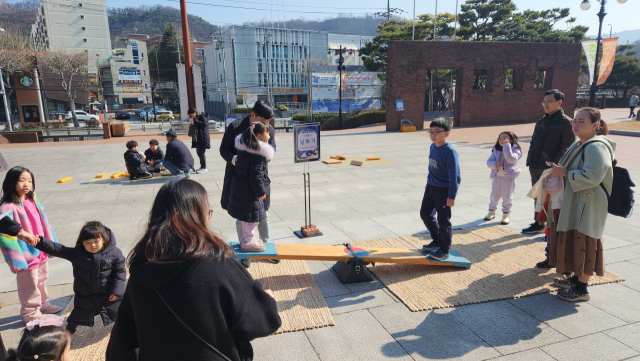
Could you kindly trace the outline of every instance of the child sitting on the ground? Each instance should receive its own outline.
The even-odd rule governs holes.
[[[127,170],[130,176],[130,180],[143,179],[147,179],[152,177],[153,175],[149,172],[145,162],[145,157],[138,152],[138,143],[133,140],[126,142],[127,151],[124,154],[124,158]]]
[[[149,147],[144,153],[146,159],[146,163],[148,171],[156,173],[160,172],[162,167],[162,163],[164,159],[164,152],[160,149],[158,140],[152,139],[149,142]]]
[[[518,142],[518,138],[513,132],[505,131],[500,134],[498,139],[493,148],[492,153],[487,162],[487,166],[491,169],[490,177],[492,180],[492,188],[490,196],[489,212],[484,219],[488,221],[495,218],[495,213],[499,202],[502,197],[502,209],[503,215],[501,224],[510,224],[509,215],[511,211],[514,191],[516,186],[516,178],[521,172],[517,165],[518,160],[522,157],[522,152]]]
[[[429,137],[433,143],[430,148],[428,168],[428,180],[420,211],[420,216],[431,234],[432,240],[430,244],[423,246],[424,251],[433,251],[428,257],[437,260],[448,259],[452,241],[451,209],[454,205],[461,179],[457,152],[447,140],[451,130],[451,123],[444,118],[437,118],[430,123]]]
[[[105,326],[115,321],[125,288],[126,271],[125,264],[125,259],[120,249],[116,247],[116,241],[113,232],[99,222],[93,221],[85,224],[81,230],[74,248],[64,246],[58,243],[54,243],[43,237],[36,247],[45,253],[71,261],[73,268],[75,300],[73,310],[68,318],[67,330],[73,334],[78,325],[93,327],[95,315],[100,315]]]
[[[25,360],[50,361],[71,361],[70,347],[71,339],[70,335],[61,328],[63,321],[61,317],[54,315],[45,315],[41,318],[28,322],[26,327],[23,332],[21,339],[17,348],[8,350],[9,356],[5,361],[21,361]]]
[[[255,237],[254,232],[259,222],[263,221],[266,217],[265,212],[269,209],[270,201],[270,181],[267,170],[267,163],[273,156],[276,150],[268,142],[270,138],[270,127],[260,122],[256,122],[235,138],[235,147],[237,151],[235,174],[232,179],[231,192],[227,209],[229,214],[242,222],[242,229],[243,235],[240,241],[242,251],[262,252],[266,249],[262,240]]]

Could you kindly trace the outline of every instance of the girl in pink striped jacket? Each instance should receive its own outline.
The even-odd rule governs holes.
[[[22,240],[5,234],[0,234],[0,248],[8,265],[17,277],[18,296],[22,307],[20,313],[25,323],[42,317],[42,313],[58,313],[61,307],[50,304],[46,287],[46,282],[49,278],[48,265],[48,255]],[[8,171],[2,186],[2,197],[0,201],[0,213],[9,212],[8,216],[21,225],[23,230],[36,236],[41,236],[57,242],[57,238],[49,224],[43,207],[37,199],[33,191],[35,184],[33,173],[24,167],[16,166]]]

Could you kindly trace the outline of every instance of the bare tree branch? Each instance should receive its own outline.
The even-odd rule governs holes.
[[[14,32],[7,32],[0,37],[0,67],[2,70],[2,76],[5,86],[7,102],[7,106],[11,109],[10,99],[14,89],[11,85],[11,79],[15,73],[19,73],[32,70],[34,65],[34,58],[33,54],[30,50],[28,40],[23,36]]]
[[[75,105],[75,100],[77,96],[77,91],[85,89],[88,83],[88,58],[86,52],[78,52],[68,49],[60,49],[50,52],[39,59],[39,64],[52,73],[59,75],[61,78],[61,87],[65,90],[71,109],[74,126],[79,127],[79,123],[77,119]],[[74,81],[74,76],[78,78]]]

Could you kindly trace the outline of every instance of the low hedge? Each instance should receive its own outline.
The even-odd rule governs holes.
[[[277,108],[277,110],[282,111],[287,111],[289,110],[287,106],[283,105],[278,105]]]
[[[292,120],[296,120],[302,122],[302,123],[311,122],[318,122],[322,123],[332,119],[338,117],[338,114],[321,114],[313,115],[313,119],[310,122],[308,114],[303,114],[299,113],[292,116]],[[345,114],[347,113],[343,113],[343,117]]]
[[[235,113],[250,113],[252,112],[252,108],[244,107],[242,108],[233,108],[232,112]]]

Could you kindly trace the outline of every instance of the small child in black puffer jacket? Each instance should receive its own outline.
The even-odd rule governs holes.
[[[55,243],[45,238],[40,237],[40,242],[35,246],[40,250],[55,257],[63,258],[71,262],[73,267],[74,284],[73,288],[75,293],[74,308],[68,319],[67,330],[73,334],[78,325],[93,327],[95,315],[100,315],[105,326],[115,321],[125,288],[126,273],[125,258],[120,249],[116,247],[116,240],[112,231],[97,221],[86,222],[81,231],[74,248],[66,247],[59,243]]]
[[[270,127],[260,122],[255,122],[234,140],[237,151],[235,174],[232,180],[231,190],[227,210],[230,215],[242,222],[243,236],[240,243],[242,251],[257,252],[263,252],[266,248],[261,240],[255,237],[254,232],[259,222],[263,221],[266,216],[265,211],[269,210],[270,200],[270,181],[268,174],[267,162],[271,160],[276,150],[268,142],[270,138]]]

